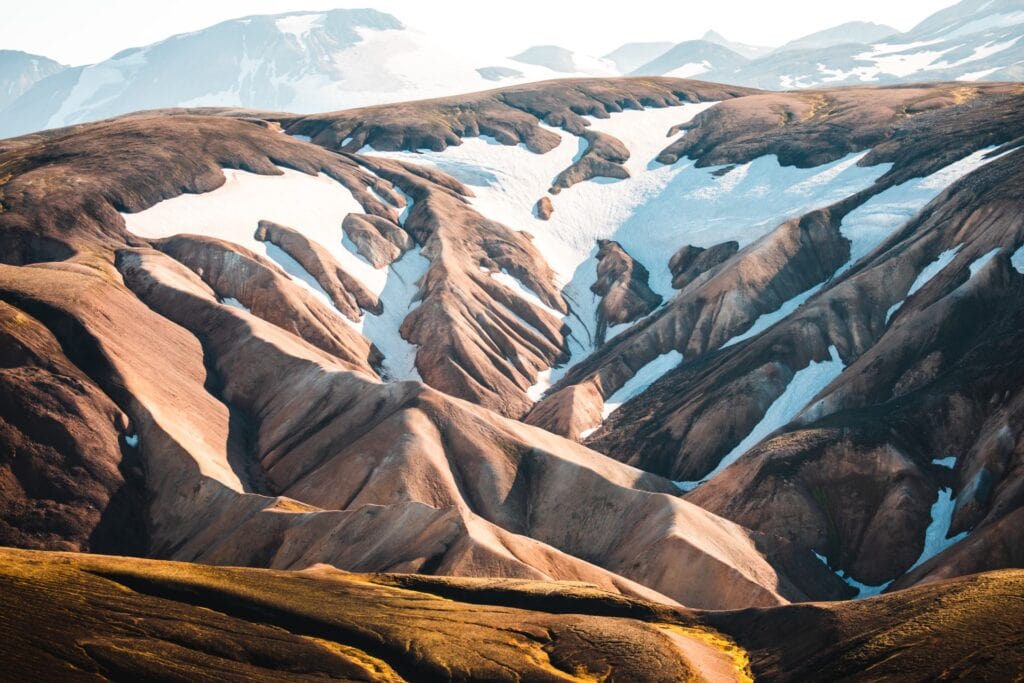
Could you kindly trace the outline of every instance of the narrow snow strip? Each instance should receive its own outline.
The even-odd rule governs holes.
[[[417,305],[413,300],[417,295],[419,290],[418,281],[425,275],[430,266],[430,260],[420,254],[419,249],[411,249],[384,271],[387,279],[380,297],[383,307],[381,315],[365,314],[362,321],[362,332],[384,354],[383,373],[385,380],[421,380],[415,365],[417,347],[404,339],[399,332],[406,315]]]
[[[903,300],[899,301],[888,309],[885,322],[888,324],[893,316],[911,296],[922,288],[941,271],[952,262],[962,245],[957,246],[943,252],[932,262],[925,267],[919,274],[911,286]]]
[[[1024,274],[1024,246],[1020,246],[1014,253],[1011,258],[1011,264],[1019,273]]]
[[[951,538],[948,535],[955,509],[955,504],[951,488],[941,488],[938,493],[937,499],[931,509],[931,522],[926,530],[924,548],[921,555],[908,571],[911,571],[947,549],[967,536],[968,532],[962,532]]]
[[[687,482],[675,482],[681,489],[688,491],[713,478],[736,461],[746,452],[769,435],[792,421],[809,404],[811,400],[840,375],[845,367],[835,347],[829,346],[830,359],[822,362],[812,362],[805,368],[796,372],[784,391],[770,406],[761,420],[743,440],[722,459],[716,468],[700,480]]]
[[[842,570],[837,570],[834,573],[847,584],[858,591],[853,599],[861,599],[874,596],[879,594],[887,588],[892,582],[891,581],[875,586],[870,586],[859,582],[848,575]],[[820,561],[827,567],[831,568],[826,557],[812,550],[819,561]]]
[[[731,346],[739,342],[757,335],[784,319],[794,312],[823,287],[823,282],[783,303],[779,308],[772,312],[759,316],[752,326],[742,333],[730,339],[721,346],[723,348]]]
[[[671,370],[677,367],[683,360],[683,355],[675,349],[655,358],[640,369],[620,388],[605,400],[601,416],[605,419],[625,402],[641,394],[657,380]]]
[[[923,269],[913,283],[907,293],[906,298],[909,298],[925,286],[948,265],[952,262],[962,245],[958,245],[955,247],[944,251],[932,262]]]
[[[545,311],[551,315],[556,319],[561,320],[564,314],[543,302],[535,293],[524,285],[521,281],[502,270],[501,272],[491,272],[490,276],[495,280],[531,304]]]
[[[991,250],[982,256],[974,260],[969,267],[971,279],[981,270],[1001,251],[1000,246]]]
[[[220,300],[221,304],[237,308],[246,312],[251,312],[249,308],[242,304],[237,298],[228,297]]]

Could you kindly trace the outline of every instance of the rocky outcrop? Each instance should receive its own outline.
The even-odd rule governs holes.
[[[179,235],[168,239],[154,241],[154,246],[183,264],[202,278],[216,293],[219,299],[235,299],[255,315],[300,337],[329,353],[373,375],[383,359],[380,352],[312,295],[291,281],[275,264],[237,245],[202,236]],[[287,240],[291,236],[301,245],[309,243],[295,232],[289,233],[271,224],[260,228],[262,232],[272,231],[273,237],[287,243],[305,258],[311,267],[330,262],[312,260],[319,252],[302,252]],[[316,271],[327,281],[327,271]],[[318,256],[331,257],[322,249]]]
[[[348,214],[342,224],[342,228],[347,237],[356,245],[359,253],[376,268],[386,267],[398,259],[407,251],[413,247],[414,243],[407,233],[394,223],[381,217],[363,214]]]
[[[621,179],[630,177],[628,171],[621,165],[629,159],[629,152],[622,142],[610,135],[586,129],[578,131],[581,141],[586,147],[570,167],[559,173],[555,178],[549,191],[554,195],[580,182],[599,177]]]
[[[535,213],[541,220],[549,220],[554,211],[552,203],[549,197],[542,197],[537,200],[535,207]]]
[[[684,245],[672,256],[669,262],[669,268],[673,276],[672,285],[674,289],[683,289],[692,281],[732,257],[739,249],[738,242],[730,241],[715,245],[706,249],[690,245]]]
[[[310,240],[294,229],[270,221],[262,220],[259,224],[254,236],[258,240],[276,245],[302,266],[317,282],[328,295],[336,308],[351,320],[357,321],[361,318],[363,309],[377,315],[383,310],[379,298],[357,279],[347,272],[324,247]]]
[[[609,240],[598,240],[597,279],[589,289],[602,298],[597,313],[596,345],[604,344],[608,326],[632,322],[648,314],[661,303],[662,297],[651,290],[648,285],[649,274],[644,265],[634,260],[617,242]]]

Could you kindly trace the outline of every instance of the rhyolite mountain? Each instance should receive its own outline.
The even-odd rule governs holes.
[[[325,562],[344,569],[581,580],[632,595],[710,609],[843,597],[1019,564],[1019,340],[1024,235],[1016,192],[1024,131],[1019,84],[977,84],[773,93],[674,79],[652,78],[541,83],[448,98],[306,116],[211,109],[139,114],[0,142],[4,331],[4,542],[27,547],[128,553],[180,560],[294,569]]]

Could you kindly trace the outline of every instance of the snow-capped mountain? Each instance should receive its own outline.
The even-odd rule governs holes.
[[[736,68],[711,71],[701,75],[706,79],[769,89],[784,89],[874,83],[955,80],[1019,80],[1024,77],[1024,0],[965,0],[959,4],[935,14],[905,34],[892,33],[888,27],[867,24],[845,25],[796,40],[767,56]]]
[[[749,59],[755,59],[766,55],[774,50],[770,47],[746,44],[729,40],[715,30],[709,30],[700,38],[702,40],[720,45],[728,49]]]
[[[0,109],[8,105],[26,92],[33,84],[66,68],[57,62],[48,58],[19,51],[7,50],[0,50]]]
[[[660,42],[638,42],[625,44],[602,57],[613,63],[621,75],[631,72],[663,54],[673,47],[673,43],[665,40]]]
[[[839,45],[855,43],[862,44],[877,42],[889,36],[900,33],[900,31],[892,27],[871,22],[859,21],[853,21],[807,35],[789,42],[776,49],[775,52],[784,52],[796,50],[804,50],[823,49]]]
[[[531,47],[511,58],[514,62],[546,68],[553,72],[567,74],[577,74],[601,76],[617,75],[618,71],[615,63],[609,60],[596,58],[555,45],[543,45]]]
[[[7,136],[112,116],[133,111],[168,107],[233,106],[266,110],[323,111],[484,89],[494,80],[537,80],[569,75],[614,75],[613,64],[570,54],[549,64],[496,60],[483,65],[402,24],[396,17],[376,11],[343,9],[324,12],[302,12],[268,16],[252,16],[220,23],[207,29],[174,37],[149,46],[125,50],[99,64],[71,69],[39,81],[1,113],[0,135]]]
[[[737,68],[747,63],[748,59],[726,47],[706,40],[695,40],[678,43],[661,55],[634,70],[631,75],[655,75],[682,78],[694,78],[709,72],[720,72]]]

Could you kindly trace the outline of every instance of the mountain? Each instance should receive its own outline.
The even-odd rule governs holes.
[[[19,51],[5,50],[0,50],[0,111],[26,92],[32,85],[41,80],[65,69],[66,67],[48,58]]]
[[[855,44],[864,45],[879,42],[886,38],[901,33],[898,29],[888,26],[871,22],[853,21],[807,35],[789,42],[776,49],[777,53],[798,50],[811,50],[822,49],[847,44]]]
[[[747,59],[726,47],[704,40],[680,42],[659,56],[634,70],[630,75],[656,75],[680,78],[690,78],[710,72],[734,69],[746,63]]]
[[[544,67],[554,72],[566,74],[612,75],[616,73],[614,64],[606,60],[589,57],[558,46],[550,45],[532,46],[509,59],[517,62]]]
[[[1020,80],[1024,74],[1024,4],[1018,0],[987,1],[983,0],[966,0],[935,14],[907,33],[902,35],[887,27],[870,24],[846,25],[798,40],[736,69],[718,69],[701,75],[710,80],[770,89],[787,89],[877,83],[932,81]]]
[[[392,16],[372,10],[334,10],[247,17],[222,23],[197,32],[175,36],[150,46],[126,50],[99,64],[70,69],[41,80],[0,113],[0,135],[12,135],[140,110],[180,106],[232,106],[271,110],[320,111],[483,89],[493,80],[543,79],[561,75],[578,75],[573,59],[580,60],[580,72],[612,73],[610,65],[569,56],[551,69],[524,69],[512,60],[486,67],[433,42],[428,36],[408,28]]]
[[[751,45],[730,41],[716,31],[709,30],[700,38],[702,40],[720,45],[749,59],[755,59],[771,52],[773,48],[762,46]]]
[[[620,74],[630,73],[637,68],[663,54],[674,45],[670,42],[638,42],[624,44],[615,50],[603,56],[603,59],[613,63]]]
[[[26,547],[136,554],[206,563],[299,568],[325,563],[349,570],[585,581],[625,595],[712,609],[842,598],[1019,564],[1015,456],[1018,435],[1020,252],[1024,243],[1015,196],[1024,123],[1017,86],[949,84],[773,94],[676,78],[543,82],[454,97],[310,115],[203,109],[147,113],[4,141],[0,163],[13,170],[2,187],[4,395],[3,451],[21,454],[4,465],[3,542]]]

